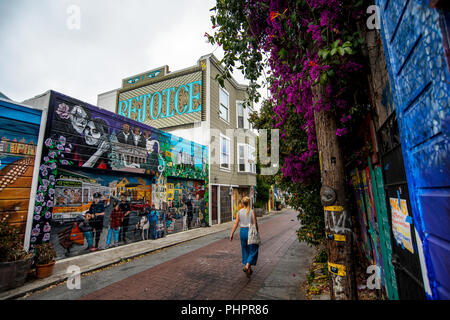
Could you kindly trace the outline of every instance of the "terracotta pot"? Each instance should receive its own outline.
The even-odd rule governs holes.
[[[11,262],[0,262],[0,292],[16,288],[23,285],[25,281],[29,271],[32,263],[33,257],[29,257],[29,258],[22,260]]]
[[[43,264],[43,265],[36,264],[36,276],[38,279],[42,279],[50,276],[51,275],[52,275],[54,267],[56,261],[54,259],[53,261],[47,264]]]

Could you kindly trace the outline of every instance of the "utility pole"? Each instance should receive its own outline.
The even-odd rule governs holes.
[[[331,299],[340,300],[356,300],[357,298],[355,275],[352,256],[352,235],[350,214],[346,205],[346,191],[343,158],[336,132],[337,127],[335,114],[332,109],[331,111],[323,111],[314,113],[316,132],[319,154],[322,186],[320,191],[321,201],[324,208],[325,221],[326,243],[328,259],[328,267],[330,278],[330,283]],[[325,91],[323,85],[317,84],[312,88],[315,101],[325,97]]]

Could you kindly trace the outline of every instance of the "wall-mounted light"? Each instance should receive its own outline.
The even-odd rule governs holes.
[[[218,182],[218,178],[216,177],[214,177],[214,182],[217,183]]]

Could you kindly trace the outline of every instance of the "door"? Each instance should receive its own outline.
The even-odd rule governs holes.
[[[220,189],[220,205],[221,223],[228,222],[232,220],[231,199],[230,188],[228,187],[221,186]]]
[[[407,217],[412,217],[412,212],[402,153],[402,147],[400,142],[399,131],[395,112],[392,112],[385,123],[380,127],[378,135],[381,143],[381,157],[385,184],[384,185],[390,230],[392,247],[392,262],[394,266],[396,275],[399,299],[401,300],[410,299],[426,299],[422,277],[419,257],[414,229],[414,225],[412,219]],[[407,213],[405,217],[405,221],[398,221],[398,212]],[[400,231],[398,228],[404,228]]]
[[[217,186],[212,186],[212,196],[211,194],[212,207],[211,218],[212,224],[217,224]]]

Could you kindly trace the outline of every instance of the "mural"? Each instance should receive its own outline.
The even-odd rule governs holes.
[[[8,102],[0,101],[0,212],[0,218],[7,216],[10,224],[19,227],[22,238],[25,232],[34,167],[37,142],[38,140],[41,115],[40,111],[19,106]]]
[[[35,206],[35,217],[33,223],[31,244],[52,241],[58,249],[58,257],[93,251],[124,243],[146,239],[152,239],[185,229],[202,225],[202,223],[192,223],[195,204],[203,202],[201,220],[205,226],[209,221],[207,209],[208,167],[207,161],[208,151],[207,147],[183,139],[65,96],[52,92],[50,109]],[[187,225],[182,223],[185,214],[189,217]]]

